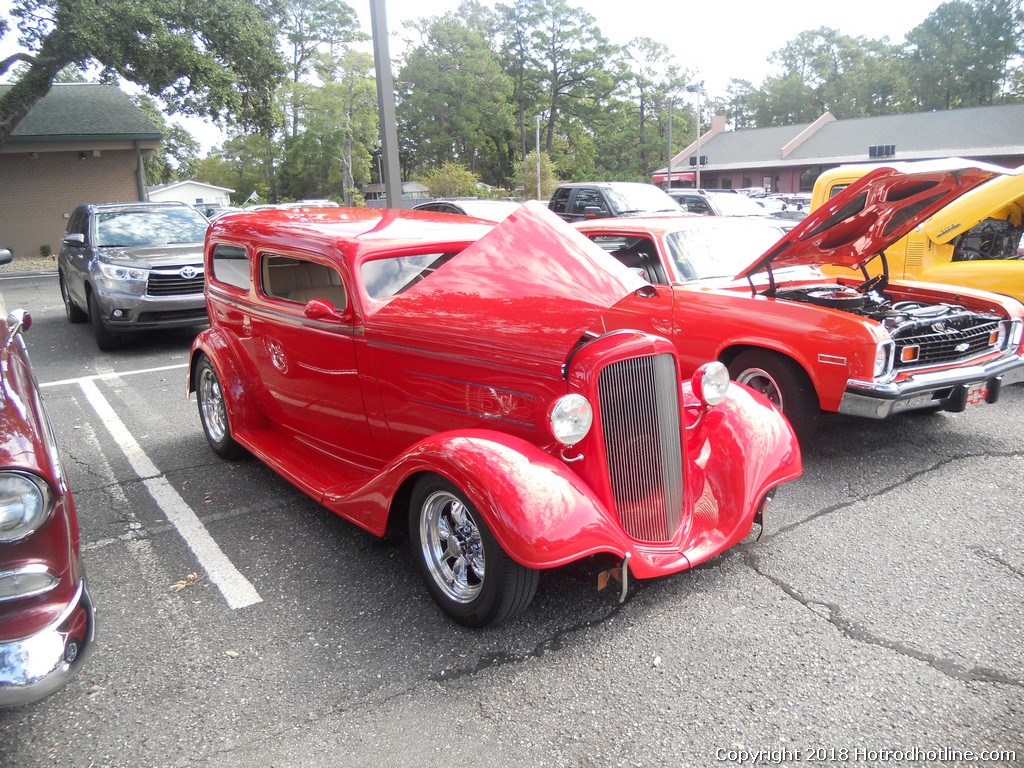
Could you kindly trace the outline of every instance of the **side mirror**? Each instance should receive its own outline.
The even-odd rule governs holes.
[[[11,251],[7,249],[0,248],[0,265],[8,264],[12,262],[13,257]]]
[[[71,233],[65,235],[62,241],[64,244],[74,247],[82,247],[85,243],[85,236],[81,233]]]
[[[584,209],[584,218],[587,219],[602,218],[609,217],[609,215],[605,210],[598,206],[586,206]]]
[[[330,320],[340,322],[348,322],[348,317],[347,313],[339,313],[331,303],[322,299],[311,299],[304,307],[303,313],[307,318],[315,320]]]

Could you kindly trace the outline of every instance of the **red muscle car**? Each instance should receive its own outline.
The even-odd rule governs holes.
[[[530,604],[541,570],[600,555],[619,569],[623,597],[629,576],[646,579],[685,570],[727,549],[748,535],[776,486],[800,475],[799,447],[784,417],[760,395],[730,383],[723,365],[698,366],[690,382],[681,380],[676,347],[656,334],[633,331],[591,332],[597,318],[620,300],[650,287],[547,210],[528,203],[499,224],[444,214],[361,209],[273,210],[211,222],[205,252],[210,327],[195,340],[188,381],[213,451],[230,459],[247,450],[324,506],[374,534],[404,530],[428,590],[438,605],[460,624],[480,627],[513,617]]]
[[[1024,307],[1014,299],[982,291],[889,278],[888,274],[836,277],[823,275],[816,266],[836,265],[859,269],[943,206],[1006,169],[954,161],[905,164],[906,172],[881,167],[846,188],[786,233],[780,224],[723,217],[674,217],[591,220],[575,227],[625,264],[643,274],[656,289],[620,303],[602,318],[604,328],[634,328],[675,339],[684,375],[710,359],[725,363],[734,379],[761,391],[783,410],[801,439],[813,433],[820,410],[878,419],[909,410],[961,411],[971,404],[997,401],[1001,387],[1024,378],[1022,347]]]
[[[61,687],[82,662],[91,647],[94,630],[94,613],[79,558],[79,534],[75,509],[21,334],[31,323],[30,315],[19,309],[7,315],[0,303],[0,353],[0,706],[21,705],[38,699]]]

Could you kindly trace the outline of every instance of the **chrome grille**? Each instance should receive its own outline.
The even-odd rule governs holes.
[[[193,267],[195,274],[191,277],[183,277],[181,273],[182,267],[151,269],[147,285],[147,294],[151,296],[170,296],[202,294],[204,287],[204,274],[201,266]]]
[[[679,388],[673,357],[667,353],[652,356],[627,359],[610,364],[601,371],[599,378],[599,400],[610,479],[620,523],[627,534],[636,539],[646,541],[669,541],[677,530],[682,515],[683,493],[681,431]]]
[[[998,329],[999,320],[990,318],[964,317],[931,326],[922,333],[920,328],[915,328],[916,333],[895,336],[897,368],[959,361],[972,358],[990,350],[992,333]],[[902,348],[918,345],[920,351],[916,359],[909,363],[900,364]]]

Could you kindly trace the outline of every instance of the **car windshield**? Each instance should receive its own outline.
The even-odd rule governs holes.
[[[427,277],[456,254],[453,253],[434,253],[428,254],[383,258],[366,262],[361,269],[362,278],[367,292],[374,299],[382,300],[400,294]]]
[[[606,193],[616,213],[620,214],[634,212],[657,212],[661,211],[678,212],[679,208],[678,204],[661,189],[652,185],[636,183],[637,184],[621,184],[613,186],[607,188]]]
[[[101,211],[96,216],[96,245],[102,247],[141,247],[203,242],[208,222],[204,216],[194,209],[184,207],[164,209]]]
[[[669,233],[665,239],[666,247],[683,280],[693,280],[734,277],[770,248],[784,233],[783,227],[774,227],[769,223],[756,226],[730,226],[712,225],[709,220],[708,226],[690,227]],[[734,220],[730,224],[746,224],[755,222],[738,222]]]

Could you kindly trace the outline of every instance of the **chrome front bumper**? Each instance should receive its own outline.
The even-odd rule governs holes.
[[[94,610],[84,578],[79,584],[75,598],[61,616],[50,625],[32,636],[8,642],[0,642],[0,707],[23,705],[42,698],[63,686],[77,669],[92,647],[95,625]],[[72,632],[85,619],[85,631],[81,638],[72,636]]]
[[[1024,358],[1018,355],[1011,355],[986,364],[929,373],[916,374],[903,381],[891,383],[881,383],[849,380],[838,410],[842,414],[878,419],[883,419],[900,412],[923,409],[937,409],[957,412],[964,410],[968,403],[968,392],[977,385],[985,385],[988,390],[983,402],[995,403],[1003,386],[1024,381]]]

